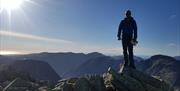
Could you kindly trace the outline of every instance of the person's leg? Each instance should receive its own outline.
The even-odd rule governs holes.
[[[127,40],[123,39],[122,42],[123,49],[124,61],[124,66],[128,66],[128,59],[127,46],[128,48]]]
[[[128,45],[129,58],[129,67],[131,67],[135,69],[134,59],[133,50],[133,46],[130,42]]]

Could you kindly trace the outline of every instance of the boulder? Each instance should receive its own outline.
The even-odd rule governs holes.
[[[0,85],[0,91],[4,90],[3,89],[2,85],[1,87]]]

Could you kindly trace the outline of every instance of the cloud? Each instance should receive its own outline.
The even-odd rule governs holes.
[[[0,35],[5,36],[9,36],[13,37],[22,38],[34,40],[46,41],[51,42],[64,43],[72,43],[72,41],[65,40],[53,38],[46,37],[34,35],[22,33],[14,32],[10,31],[6,31],[0,30]]]
[[[170,21],[171,20],[176,18],[178,16],[175,14],[173,14],[169,16]]]
[[[174,43],[170,43],[166,46],[171,47],[176,47],[176,44]]]
[[[23,54],[21,52],[15,51],[10,51],[4,50],[6,51],[2,50],[0,51],[0,55],[5,55],[18,54]]]

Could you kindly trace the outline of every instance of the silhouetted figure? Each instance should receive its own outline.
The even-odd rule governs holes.
[[[125,63],[124,64],[125,67],[128,66],[135,69],[135,66],[133,56],[133,45],[136,45],[137,43],[137,27],[136,22],[131,15],[131,11],[129,10],[126,11],[126,16],[120,23],[118,31],[118,36],[117,34],[118,40],[121,40],[122,39],[123,52],[124,56]]]

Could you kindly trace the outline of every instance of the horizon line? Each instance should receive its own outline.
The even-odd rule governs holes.
[[[59,52],[61,51],[57,52],[46,52],[48,51],[40,52],[36,52],[26,53],[18,52],[14,51],[7,51],[7,53],[4,53],[6,54],[1,54],[6,51],[1,51],[0,52],[0,56],[4,56],[15,55],[25,55],[36,54],[49,53],[55,53],[53,54],[60,53],[80,53],[87,54],[94,53],[98,53],[108,56],[120,56],[124,55],[122,54],[117,55],[119,54],[113,54],[115,53],[109,54],[95,51],[93,52],[79,52],[67,51]],[[173,57],[180,56],[180,55],[172,55],[160,54],[146,55],[138,54],[140,55],[136,55],[134,56],[145,57],[149,57],[157,55],[161,55]],[[10,53],[8,54],[8,52]]]

